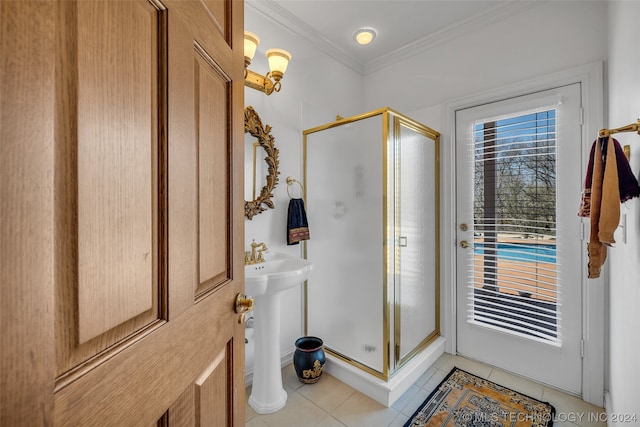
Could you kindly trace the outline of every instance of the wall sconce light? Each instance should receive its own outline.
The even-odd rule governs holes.
[[[270,70],[265,76],[254,72],[248,69],[253,58],[260,40],[255,34],[245,31],[244,34],[245,86],[261,91],[268,95],[274,92],[279,92],[281,88],[281,83],[280,81],[283,77],[291,57],[290,53],[281,49],[270,49],[266,51]]]

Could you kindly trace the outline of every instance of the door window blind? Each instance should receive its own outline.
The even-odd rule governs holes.
[[[471,266],[469,321],[530,338],[560,344],[560,289],[556,275],[559,266],[556,254],[556,109],[549,109],[474,123],[472,143],[474,175],[474,247]]]

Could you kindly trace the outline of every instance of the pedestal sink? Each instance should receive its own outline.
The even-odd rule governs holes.
[[[245,266],[245,293],[255,299],[254,312],[254,322],[255,352],[252,391],[248,401],[249,405],[259,414],[265,414],[275,412],[285,406],[287,399],[287,394],[282,385],[280,343],[280,297],[282,291],[301,285],[307,278],[312,266],[309,261],[281,253],[265,254],[265,262]]]

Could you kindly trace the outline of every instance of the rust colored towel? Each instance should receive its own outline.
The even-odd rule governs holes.
[[[602,188],[598,238],[601,243],[611,247],[615,242],[614,237],[614,233],[619,224],[620,216],[620,204],[619,181],[617,159],[615,152],[615,145],[611,137],[607,140],[606,150],[603,154],[604,158],[604,174],[602,184]]]
[[[601,267],[605,262],[607,248],[600,242],[598,237],[599,231],[599,223],[601,203],[602,185],[604,174],[604,165],[602,157],[602,152],[600,144],[596,141],[594,148],[593,167],[591,182],[591,197],[589,213],[591,221],[588,248],[589,261],[588,266],[588,278],[599,278]]]
[[[625,202],[635,197],[640,197],[640,187],[636,178],[633,173],[622,148],[616,139],[612,138],[615,149],[616,165],[617,167],[620,202]],[[590,217],[591,197],[591,193],[593,174],[595,148],[598,143],[603,144],[606,139],[602,138],[593,142],[590,153],[588,165],[578,216],[583,217]],[[603,154],[606,158],[606,150],[608,143],[604,147]]]
[[[597,139],[592,145],[578,216],[585,217],[590,217],[591,221],[588,247],[589,259],[588,278],[596,278],[600,276],[600,270],[606,259],[607,253],[607,247],[615,244],[614,233],[620,220],[620,203],[640,196],[640,187],[637,180],[633,174],[627,159],[621,146],[613,137]]]

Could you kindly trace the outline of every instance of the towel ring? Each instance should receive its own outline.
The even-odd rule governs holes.
[[[290,186],[296,183],[300,186],[301,190],[301,199],[304,192],[304,188],[300,182],[290,176],[286,178],[287,186],[287,193],[290,199],[292,197],[290,193]]]

